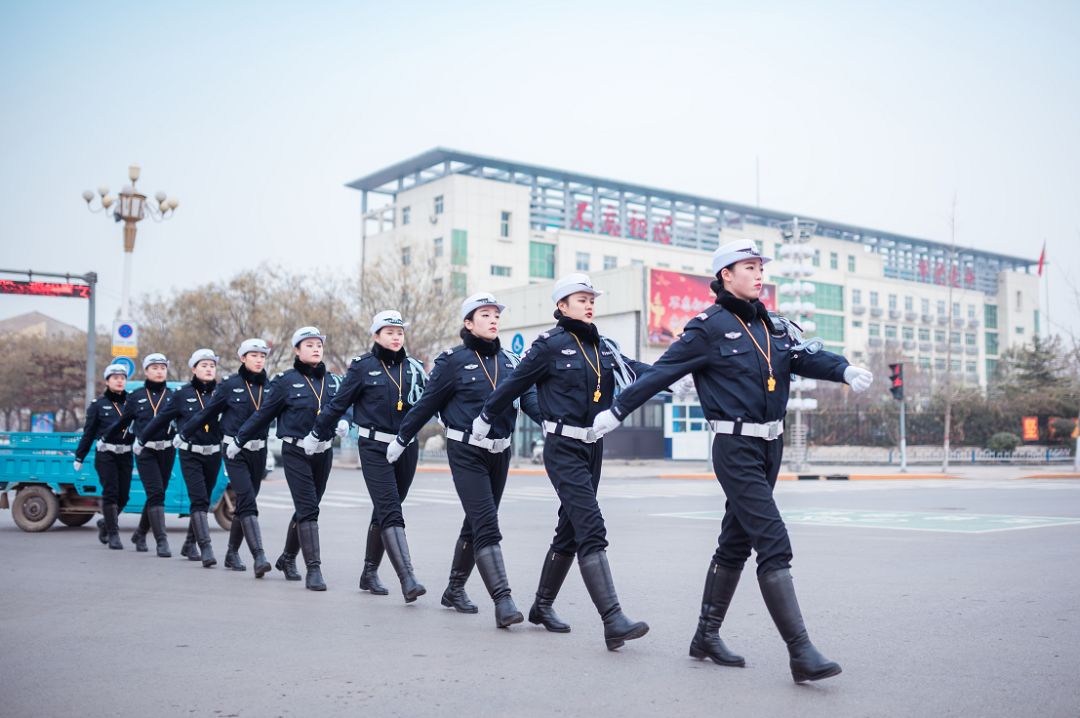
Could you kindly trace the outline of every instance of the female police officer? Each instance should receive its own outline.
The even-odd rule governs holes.
[[[841,673],[840,665],[825,658],[809,640],[797,602],[790,571],[791,545],[772,493],[781,464],[783,424],[791,375],[848,383],[856,392],[868,389],[873,377],[867,370],[851,366],[842,356],[819,350],[820,340],[803,341],[800,330],[783,318],[770,316],[759,300],[764,264],[771,259],[760,254],[751,240],[740,240],[719,247],[712,258],[717,303],[690,321],[678,342],[673,343],[648,374],[621,394],[610,411],[597,416],[592,428],[599,436],[608,432],[655,391],[692,372],[703,409],[715,432],[712,467],[728,499],[717,547],[707,573],[698,626],[690,647],[690,656],[726,665],[743,666],[745,659],[729,651],[718,633],[751,547],[757,552],[759,584],[765,603],[789,651],[791,672],[796,682],[822,679]]]
[[[236,496],[236,505],[224,563],[225,567],[237,571],[246,571],[239,555],[239,547],[245,537],[254,561],[254,576],[260,579],[273,568],[266,557],[262,541],[256,500],[265,472],[267,456],[266,440],[268,428],[263,428],[259,434],[242,446],[234,457],[225,459],[229,482]],[[237,353],[242,363],[237,373],[221,382],[205,407],[181,426],[181,433],[187,437],[209,422],[219,423],[226,446],[235,444],[235,436],[246,419],[259,409],[263,400],[267,377],[264,368],[270,348],[263,339],[253,338],[242,342]]]
[[[479,293],[469,297],[462,304],[463,327],[459,332],[464,343],[442,353],[437,359],[423,396],[402,421],[396,440],[388,443],[386,459],[393,464],[403,454],[421,428],[437,412],[446,429],[447,451],[451,472],[466,517],[455,549],[448,586],[442,597],[442,604],[465,613],[478,612],[463,589],[475,562],[494,604],[497,627],[506,627],[524,620],[511,597],[500,545],[502,539],[498,523],[498,508],[506,483],[511,455],[510,443],[517,417],[516,402],[494,418],[493,438],[476,439],[471,436],[472,421],[479,413],[485,400],[498,385],[506,381],[519,358],[501,347],[498,335],[500,313],[506,308],[489,293]],[[534,388],[522,397],[526,412],[540,424],[541,418]]]
[[[264,435],[270,422],[277,418],[277,434],[283,441],[282,453],[284,473],[293,499],[295,511],[289,526],[284,550],[275,566],[285,573],[287,580],[300,580],[295,565],[297,544],[303,552],[306,568],[305,585],[308,590],[325,591],[326,587],[322,576],[318,520],[320,503],[331,469],[333,455],[329,441],[310,447],[303,447],[303,438],[337,391],[338,379],[328,374],[322,361],[324,337],[317,327],[307,326],[297,330],[292,337],[295,356],[293,368],[277,376],[269,385],[260,407],[242,425],[227,450],[228,459],[234,459],[240,455],[242,447]]]
[[[500,416],[516,398],[536,384],[545,434],[544,465],[561,502],[555,536],[544,564],[537,595],[528,619],[553,631],[564,632],[570,629],[553,611],[552,604],[576,552],[582,577],[604,624],[605,641],[609,650],[616,650],[628,640],[643,637],[650,628],[645,622],[633,622],[623,614],[614,588],[606,553],[606,528],[595,494],[601,474],[603,444],[593,436],[590,426],[596,414],[610,406],[616,385],[622,386],[633,380],[634,370],[648,367],[624,357],[612,340],[601,337],[592,320],[595,297],[599,295],[586,274],[572,274],[556,282],[552,298],[556,305],[557,327],[540,335],[511,376],[490,395],[472,426],[474,438],[487,438],[494,418]]]
[[[133,466],[131,448],[134,436],[125,429],[108,430],[122,413],[127,397],[126,389],[127,369],[120,364],[109,364],[103,374],[106,384],[103,395],[88,405],[83,433],[75,452],[74,470],[79,473],[92,443],[97,441],[94,466],[102,485],[102,511],[104,518],[99,524],[99,539],[111,549],[122,550],[123,546],[119,537],[118,516],[128,502]]]
[[[375,315],[370,329],[374,343],[371,351],[353,359],[338,393],[317,420],[311,434],[305,441],[308,446],[331,439],[335,422],[352,406],[352,423],[359,426],[358,449],[364,479],[374,506],[368,536],[364,567],[358,587],[380,595],[387,594],[376,573],[384,545],[400,581],[405,601],[411,603],[427,591],[415,578],[405,533],[401,503],[405,498],[414,476],[418,457],[418,447],[412,444],[394,466],[386,461],[386,445],[394,440],[403,417],[421,397],[426,377],[421,364],[408,356],[403,346],[405,323],[398,311],[388,310]]]
[[[190,500],[190,518],[188,535],[180,554],[192,561],[201,561],[206,569],[215,566],[217,562],[213,552],[208,520],[210,501],[221,467],[221,450],[222,434],[216,418],[208,418],[201,424],[190,428],[187,432],[179,431],[172,443],[179,451],[179,462]],[[211,349],[203,348],[195,351],[187,361],[193,377],[189,383],[173,392],[167,399],[165,405],[148,424],[146,431],[153,434],[171,422],[178,428],[182,427],[187,419],[204,409],[215,389],[218,358]]]
[[[138,527],[131,537],[137,551],[147,552],[145,537],[148,529],[152,529],[155,537],[157,556],[165,558],[171,557],[165,526],[164,501],[175,457],[175,449],[172,444],[173,432],[169,423],[159,424],[152,434],[146,430],[172,391],[166,387],[168,360],[162,353],[151,353],[142,360],[145,378],[144,387],[129,394],[120,416],[115,419],[107,433],[113,434],[134,423],[135,441],[133,445],[139,476],[146,493],[146,500]]]

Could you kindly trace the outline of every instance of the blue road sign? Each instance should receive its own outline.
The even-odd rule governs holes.
[[[112,364],[117,364],[125,367],[129,379],[135,374],[135,363],[133,359],[129,357],[121,356],[119,357],[113,357],[111,361]]]
[[[522,353],[524,346],[524,339],[522,333],[517,333],[513,335],[511,342],[511,350],[518,354]]]

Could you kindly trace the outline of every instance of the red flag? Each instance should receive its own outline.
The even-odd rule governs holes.
[[[1045,255],[1046,245],[1044,239],[1044,244],[1039,258],[1037,272],[1038,276],[1041,277],[1043,273],[1043,269],[1045,261]]]

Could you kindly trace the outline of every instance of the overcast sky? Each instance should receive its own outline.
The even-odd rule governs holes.
[[[140,223],[133,293],[167,290],[225,277],[267,259],[305,269],[352,266],[359,260],[359,195],[343,183],[436,145],[746,203],[755,203],[755,157],[761,162],[760,201],[766,207],[947,242],[955,196],[958,245],[1035,258],[1047,241],[1052,322],[1080,333],[1080,311],[1067,284],[1080,279],[1080,2],[749,2],[339,3],[96,3],[38,1],[0,5],[0,268],[100,273],[99,322],[108,325],[120,302],[122,227],[86,211],[79,192],[106,182],[115,192],[125,183],[128,163],[143,165],[143,191],[166,190],[182,203],[174,221]],[[35,309],[84,326],[83,301],[0,296],[0,318]]]

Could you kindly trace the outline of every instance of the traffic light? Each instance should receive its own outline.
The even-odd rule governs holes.
[[[904,397],[904,388],[903,367],[902,363],[889,364],[890,374],[890,391],[895,400],[902,401]]]

